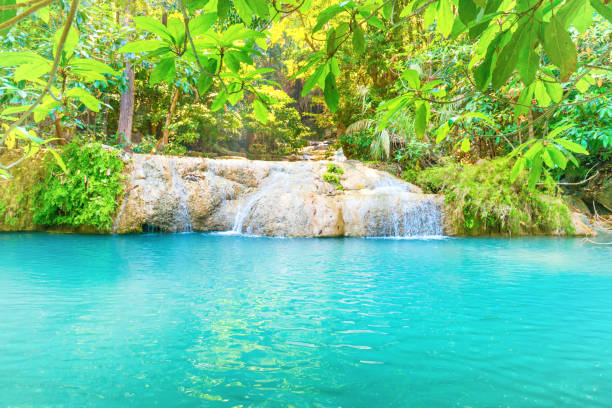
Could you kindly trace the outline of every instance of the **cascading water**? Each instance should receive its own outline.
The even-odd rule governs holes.
[[[188,196],[185,190],[184,182],[181,176],[178,172],[173,159],[170,163],[172,178],[172,182],[171,191],[178,201],[178,207],[175,216],[175,224],[178,232],[191,232],[193,229],[190,216],[188,202]]]
[[[273,170],[266,179],[266,183],[256,191],[250,195],[244,204],[238,208],[231,231],[233,233],[241,234],[245,232],[248,234],[252,234],[252,229],[247,227],[247,231],[244,231],[244,224],[247,218],[251,213],[253,209],[261,198],[278,183],[282,173],[278,171]]]

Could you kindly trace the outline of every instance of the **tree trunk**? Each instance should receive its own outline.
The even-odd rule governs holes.
[[[124,138],[123,139],[127,145],[132,144],[132,130],[134,109],[135,97],[134,99],[135,89],[135,71],[127,56],[126,59],[126,67],[125,72],[127,79],[127,89],[121,94],[120,113],[117,133]]]
[[[125,73],[127,80],[127,89],[122,92],[120,104],[120,111],[117,134],[124,139],[126,146],[132,143],[132,131],[135,97],[134,99],[135,89],[135,71],[130,59],[130,54],[127,54],[125,58],[126,64]],[[128,27],[130,20],[129,8],[130,6],[130,1],[128,0],[125,8],[123,21],[124,27]]]
[[[156,147],[157,151],[162,151],[164,146],[168,143],[170,131],[169,127],[171,124],[172,120],[176,107],[179,97],[179,88],[175,86],[170,108],[164,126],[162,138],[158,142]]]

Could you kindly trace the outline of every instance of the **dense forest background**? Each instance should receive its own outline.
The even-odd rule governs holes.
[[[134,152],[214,157],[232,155],[261,159],[292,159],[310,141],[331,141],[330,153],[341,146],[347,158],[388,163],[396,174],[439,191],[444,183],[434,172],[423,178],[422,170],[502,158],[503,164],[482,169],[484,173],[505,168],[511,183],[520,178],[529,189],[580,186],[595,182],[602,184],[610,171],[612,148],[612,66],[610,61],[612,5],[606,0],[430,0],[373,0],[337,3],[324,0],[269,2],[257,0],[109,1],[0,1],[0,109],[5,147],[24,146],[26,156],[41,148],[93,141]],[[9,177],[13,163],[2,163],[3,177]]]

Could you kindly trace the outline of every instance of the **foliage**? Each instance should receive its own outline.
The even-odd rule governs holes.
[[[327,171],[323,175],[323,180],[335,186],[338,191],[344,191],[340,181],[339,176],[340,175],[344,174],[344,170],[335,163],[329,163],[327,166]]]
[[[89,226],[102,231],[109,231],[112,226],[112,221],[118,206],[118,200],[123,193],[123,162],[115,150],[107,150],[99,144],[87,144],[82,146],[75,141],[65,146],[62,151],[61,156],[66,166],[65,173],[54,161],[47,161],[45,168],[46,175],[39,185],[35,188],[34,215],[34,222],[39,225],[76,227]]]
[[[371,153],[370,149],[375,137],[373,130],[365,130],[355,133],[345,133],[340,136],[340,140],[343,151],[347,158],[366,161],[371,159]]]
[[[451,223],[458,228],[459,234],[470,234],[493,233],[515,235],[530,233],[544,233],[571,234],[573,230],[569,211],[557,192],[553,181],[546,173],[542,183],[538,185],[536,191],[532,191],[527,185],[528,172],[522,171],[515,181],[511,181],[511,163],[505,157],[488,161],[483,160],[473,165],[466,165],[450,162],[444,166],[426,169],[418,175],[417,182],[430,192],[445,194],[448,211],[446,213],[451,219]]]

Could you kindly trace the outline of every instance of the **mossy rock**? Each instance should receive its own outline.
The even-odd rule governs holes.
[[[514,182],[510,182],[511,163],[506,157],[492,160],[482,160],[475,164],[467,164],[449,163],[444,166],[425,170],[417,176],[417,184],[421,185],[428,192],[445,194],[447,230],[457,235],[535,235],[539,234],[558,235],[572,235],[574,231],[570,210],[557,191],[555,184],[549,177],[545,176],[544,181],[533,190],[528,188],[527,171],[523,172]]]

